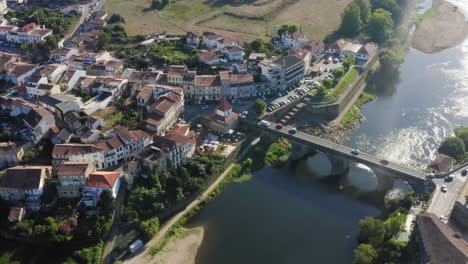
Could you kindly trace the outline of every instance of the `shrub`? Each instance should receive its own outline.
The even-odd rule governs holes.
[[[140,229],[148,240],[152,238],[155,234],[156,235],[159,230],[159,219],[156,217],[155,217],[142,222],[141,221],[140,228]]]

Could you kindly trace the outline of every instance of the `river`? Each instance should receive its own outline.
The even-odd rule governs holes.
[[[281,169],[265,168],[255,174],[251,181],[230,184],[218,197],[204,208],[189,222],[188,226],[202,226],[206,229],[205,238],[197,256],[197,263],[207,264],[222,263],[352,263],[352,250],[357,246],[356,237],[359,220],[367,216],[379,216],[383,194],[375,192],[369,195],[348,186],[341,180],[320,180],[305,167],[308,159]],[[366,118],[358,130],[354,131],[347,145],[408,166],[423,168],[436,156],[436,150],[443,138],[453,135],[453,129],[462,126],[468,126],[468,40],[456,47],[431,56],[413,49],[409,50],[397,76],[390,76],[385,86],[381,88],[376,100],[363,106],[362,113]],[[466,15],[468,11],[468,0],[451,0]],[[364,176],[363,185],[369,183],[371,176]],[[321,162],[316,162],[312,167],[321,166]]]

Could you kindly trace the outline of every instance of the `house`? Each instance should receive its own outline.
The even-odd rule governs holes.
[[[86,52],[84,53],[74,54],[69,57],[65,62],[67,65],[69,69],[80,70],[85,70],[90,67],[91,67],[91,65],[97,61],[108,60],[112,59],[112,58],[109,52],[96,53],[92,53]]]
[[[40,84],[47,84],[48,82],[47,77],[37,74],[33,74],[28,80],[25,87],[27,92],[27,94],[30,98],[34,98],[38,96],[38,92],[37,89]]]
[[[52,59],[55,63],[64,64],[66,60],[70,58],[73,54],[74,55],[78,54],[78,49],[74,48],[68,48],[64,47],[66,48],[60,48],[52,52]]]
[[[138,84],[142,86],[153,84],[158,84],[158,81],[162,73],[163,72],[154,70],[152,71],[133,71],[129,74],[128,81],[130,83]],[[125,78],[122,73],[121,78]],[[171,69],[172,65],[170,68]]]
[[[217,48],[219,44],[219,40],[223,39],[223,36],[213,32],[203,32],[203,42],[206,47],[210,49],[213,48]]]
[[[376,53],[378,49],[378,45],[376,43],[370,42],[362,45],[362,46],[357,53],[355,57],[358,59],[366,61],[370,58]]]
[[[118,198],[117,197],[121,182],[121,172],[113,171],[114,172],[106,171],[97,171],[90,174],[85,186],[83,193],[83,198],[85,205],[90,206],[96,206],[102,192],[106,190],[110,192],[114,198]]]
[[[227,133],[229,130],[237,128],[239,120],[239,115],[232,111],[232,107],[228,100],[224,98],[220,102],[217,107],[214,114],[210,116],[213,119],[209,122],[209,126],[213,129],[222,133]]]
[[[40,70],[40,75],[47,77],[49,83],[54,84],[56,84],[58,81],[62,76],[67,69],[67,65],[63,64],[49,64],[44,67],[44,68]]]
[[[88,74],[99,76],[119,76],[123,69],[123,61],[121,60],[116,59],[112,59],[110,60],[102,60],[95,62],[97,63],[92,64],[88,71]]]
[[[51,128],[56,126],[55,123],[55,119],[53,115],[48,111],[44,107],[38,106],[31,109],[26,115],[23,120],[28,129],[28,134],[31,138],[34,143],[38,143],[46,134]]]
[[[171,91],[163,94],[157,97],[156,102],[147,108],[148,115],[148,119],[142,121],[142,125],[144,129],[153,133],[160,134],[164,133],[170,129],[176,122],[183,110],[183,104],[182,97],[178,94]]]
[[[59,119],[64,120],[66,114],[70,112],[76,111],[80,111],[80,110],[83,105],[81,98],[70,94],[55,93],[57,94],[52,94],[41,97],[39,99],[41,105],[51,112],[56,114]]]
[[[251,53],[249,56],[248,60],[248,64],[255,65],[262,61],[266,58],[266,54],[264,53]]]
[[[224,48],[238,46],[239,44],[240,43],[236,40],[230,37],[223,37],[217,41],[217,45],[215,46],[221,50],[226,49]]]
[[[222,52],[223,52],[229,61],[242,61],[245,54],[243,48],[239,46],[227,46],[229,47],[225,47]]]
[[[67,70],[63,75],[61,79],[58,82],[58,83],[60,87],[64,92],[68,92],[69,91],[78,83],[79,79],[85,76],[86,75],[86,71],[82,70]]]
[[[12,43],[21,44],[21,45],[25,44],[36,43],[42,41],[44,41],[46,37],[52,35],[52,29],[46,29],[43,25],[39,25],[34,23],[30,23],[20,28],[15,28],[10,31],[6,34],[6,41]]]
[[[105,19],[99,18],[94,18],[83,24],[83,31],[90,31],[94,29],[98,29],[99,30],[106,26],[107,25],[107,21]]]
[[[196,134],[189,129],[189,125],[182,125],[178,124],[163,136],[155,135],[153,144],[146,147],[137,153],[133,154],[133,158],[139,161],[142,166],[152,170],[156,167],[160,170],[167,169],[170,164],[174,168],[177,168],[183,164],[194,154],[196,143]]]
[[[358,53],[361,49],[362,45],[359,41],[355,40],[348,42],[341,51],[341,55],[343,55],[347,57],[356,57]]]
[[[8,221],[11,222],[21,222],[24,218],[26,215],[26,209],[23,207],[11,207],[8,216]]]
[[[27,208],[36,211],[40,209],[40,200],[43,193],[44,186],[46,177],[51,177],[52,167],[48,166],[19,166],[7,169],[5,174],[0,181],[0,196],[3,200],[15,204],[20,203],[25,203]]]
[[[216,65],[221,63],[220,57],[214,52],[210,51],[202,53],[199,56],[199,61],[208,65]]]
[[[341,55],[342,53],[342,51],[348,43],[353,42],[349,39],[343,38],[336,40],[333,44],[332,43],[328,49],[328,53],[332,54],[336,54]]]
[[[144,86],[139,92],[136,98],[138,106],[145,106],[151,103],[152,103],[153,93],[153,91],[152,86]]]
[[[89,116],[86,120],[85,123],[86,126],[90,129],[96,129],[100,126],[104,124],[104,120],[102,118],[98,118]]]
[[[316,40],[310,40],[304,44],[302,48],[311,52],[313,56],[318,56],[325,53],[325,45],[322,41]]]
[[[89,177],[89,175],[95,171],[95,167],[94,162],[90,161],[91,162],[65,162],[59,165],[57,172],[58,183],[57,189],[59,197],[64,198],[75,198],[80,197],[82,191]]]
[[[6,66],[11,63],[19,61],[18,60],[18,56],[17,54],[13,54],[2,52],[0,52],[0,69],[5,67]],[[2,28],[0,25],[0,29]]]
[[[0,169],[6,168],[10,167],[15,166],[21,161],[25,151],[26,150],[28,149],[29,145],[28,143],[20,142],[0,142]]]
[[[43,96],[55,94],[58,94],[62,91],[60,91],[60,87],[57,85],[53,84],[41,83],[43,84],[39,84],[36,89],[36,96],[42,97]]]
[[[197,49],[200,45],[200,36],[201,36],[200,32],[196,31],[186,32],[186,44],[192,46],[197,47]]]
[[[73,134],[68,131],[68,130],[64,128],[51,136],[51,142],[54,144],[61,144],[68,143],[72,137]]]
[[[133,184],[135,177],[137,177],[137,176],[140,171],[140,165],[138,161],[132,160],[130,161],[129,161],[122,166],[123,175],[125,180],[127,184],[128,189],[131,189],[131,187]]]
[[[100,139],[102,131],[95,129],[91,129],[81,135],[81,141],[84,143],[92,143],[97,141]]]
[[[445,172],[450,170],[456,162],[457,161],[453,158],[449,156],[442,154],[440,154],[440,155],[436,157],[436,159],[429,164],[428,168],[436,172]]]
[[[464,240],[463,236],[455,231],[448,225],[444,223],[435,215],[431,213],[423,213],[416,216],[416,224],[417,230],[416,235],[421,253],[420,255],[421,263],[443,264],[450,263],[467,263],[468,259],[468,243]]]
[[[289,32],[287,31],[282,33],[281,38],[279,45],[279,47],[284,48],[291,48],[295,49],[302,48],[307,41],[308,43],[309,39],[301,32],[297,32],[299,31],[293,32]]]
[[[21,85],[26,82],[29,77],[36,71],[36,66],[37,65],[20,62],[13,62],[2,68],[2,76],[1,76],[5,81],[10,82],[16,85]]]

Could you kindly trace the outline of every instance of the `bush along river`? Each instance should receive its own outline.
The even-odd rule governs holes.
[[[292,162],[280,168],[266,167],[254,173],[253,180],[228,185],[219,196],[209,203],[187,223],[188,227],[201,226],[205,228],[205,235],[195,263],[351,263],[353,259],[353,251],[356,247],[359,221],[368,216],[379,216],[383,209],[385,190],[379,191],[377,179],[370,169],[360,165],[354,165],[347,173],[329,177],[330,165],[324,156],[317,155]],[[405,61],[396,75],[389,76],[385,86],[379,88],[376,100],[365,105],[361,112],[366,118],[350,138],[346,145],[404,165],[422,169],[436,156],[437,147],[444,138],[452,135],[455,128],[468,125],[468,40],[461,44],[437,54],[425,54],[412,48],[407,52]],[[460,10],[468,11],[468,3],[461,1]]]

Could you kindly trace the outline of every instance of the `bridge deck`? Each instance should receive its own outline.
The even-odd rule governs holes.
[[[281,136],[312,146],[320,150],[331,152],[345,158],[367,165],[379,168],[394,173],[419,179],[425,180],[425,174],[421,171],[413,169],[391,162],[387,164],[382,164],[382,159],[367,153],[359,153],[357,156],[351,153],[352,149],[348,147],[334,143],[324,139],[304,133],[298,131],[294,134],[289,133],[289,128],[276,129],[273,124],[268,127],[260,125],[256,125],[263,130]]]

